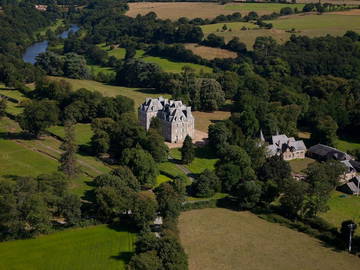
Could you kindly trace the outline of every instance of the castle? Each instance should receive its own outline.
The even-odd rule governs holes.
[[[173,143],[182,143],[187,135],[194,138],[194,118],[191,111],[191,107],[184,105],[181,101],[177,101],[166,99],[162,97],[157,98],[146,98],[145,102],[139,107],[138,116],[141,125],[147,130],[149,129],[150,125],[152,119],[156,117],[160,120],[162,130],[162,134],[165,138],[166,141]]]

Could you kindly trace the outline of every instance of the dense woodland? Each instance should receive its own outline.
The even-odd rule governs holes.
[[[157,19],[155,12],[133,18],[123,15],[128,8],[125,2],[109,0],[101,1],[72,1],[73,6],[63,12],[51,1],[36,1],[50,5],[47,12],[36,11],[32,1],[1,1],[3,12],[0,16],[0,82],[16,87],[32,100],[24,104],[24,112],[16,119],[24,131],[32,138],[40,137],[47,128],[56,124],[65,125],[66,131],[59,173],[31,178],[4,179],[0,181],[0,209],[8,209],[0,213],[0,239],[4,240],[30,237],[56,229],[61,219],[68,226],[125,221],[138,229],[141,234],[136,245],[136,254],[130,262],[130,269],[187,269],[187,258],[178,240],[176,224],[186,195],[207,198],[218,192],[230,194],[230,205],[237,209],[271,209],[272,201],[279,200],[277,212],[292,220],[300,220],[325,229],[328,225],[316,219],[317,214],[326,211],[330,193],[337,185],[338,178],[344,170],[340,163],[332,161],[310,165],[305,181],[297,182],[292,179],[289,164],[276,156],[266,160],[264,147],[259,144],[258,137],[261,129],[267,137],[278,132],[297,137],[299,129],[311,132],[311,144],[322,143],[333,146],[338,136],[349,136],[360,140],[360,35],[350,31],[340,37],[329,36],[314,38],[293,35],[286,44],[278,44],[272,37],[258,37],[252,49],[236,38],[226,43],[223,38],[211,34],[206,39],[199,25],[227,21],[251,21],[268,28],[257,14],[220,16],[211,21],[182,18],[176,21]],[[209,140],[212,152],[219,158],[214,171],[204,170],[187,189],[186,180],[178,177],[155,188],[155,179],[159,175],[158,164],[167,160],[168,150],[154,120],[148,132],[139,125],[135,116],[133,100],[123,96],[110,98],[86,89],[74,89],[65,81],[50,81],[44,75],[62,76],[80,79],[92,78],[87,67],[88,63],[114,68],[116,76],[103,75],[100,80],[112,84],[131,87],[150,87],[169,94],[189,105],[195,110],[209,112],[230,107],[232,117],[209,126]],[[118,166],[114,171],[94,178],[90,201],[82,202],[68,191],[69,180],[76,174],[74,132],[72,126],[76,123],[90,123],[94,132],[89,149],[82,150]],[[21,56],[27,46],[43,38],[35,33],[59,19],[64,19],[66,24],[77,23],[84,32],[70,35],[68,39],[61,41],[49,30],[44,37],[54,44],[64,44],[63,48],[40,54],[35,66],[23,63]],[[136,49],[143,49],[148,55],[165,57],[171,60],[201,64],[213,68],[213,73],[197,73],[187,66],[178,74],[164,72],[158,65],[135,58]],[[238,58],[205,60],[185,48],[183,43],[195,43],[231,50],[238,54]],[[126,57],[121,60],[111,57],[97,46],[101,43],[126,48]],[[194,158],[194,147],[189,136],[181,150],[183,164],[189,164]],[[161,239],[154,237],[150,230],[150,225],[159,213],[165,220]],[[327,236],[332,245],[345,246],[346,223],[341,231]],[[0,117],[5,116],[6,100],[0,99]],[[31,91],[25,84],[35,82],[35,90]],[[307,6],[306,11],[319,9],[319,5]],[[67,5],[69,1],[55,1],[61,5]],[[280,15],[288,15],[290,11],[283,10]],[[153,190],[153,196],[143,192]],[[80,10],[76,5],[86,5]]]

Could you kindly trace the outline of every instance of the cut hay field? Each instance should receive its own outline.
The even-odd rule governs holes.
[[[112,229],[105,225],[85,228],[68,230],[51,234],[28,240],[19,240],[0,243],[0,270],[49,270],[66,270],[70,269],[74,270],[93,269],[124,269],[134,250],[135,234],[123,229]]]
[[[312,14],[300,14],[282,17],[281,18],[265,22],[273,24],[273,29],[259,29],[256,25],[247,23],[245,26],[243,22],[233,23],[225,23],[232,31],[221,32],[221,29],[224,23],[201,26],[205,35],[212,33],[224,37],[226,41],[227,41],[236,36],[243,42],[246,44],[248,49],[252,49],[255,39],[259,36],[270,36],[277,40],[280,43],[284,43],[289,39],[291,35],[288,31],[295,29],[295,35],[304,35],[312,37],[324,36],[328,34],[336,36],[340,36],[344,34],[349,30],[360,32],[360,15],[355,15],[351,16],[334,13],[331,14],[327,13],[322,15]],[[244,26],[251,30],[240,30]]]
[[[146,55],[143,50],[137,50],[135,57],[149,63],[154,63],[160,66],[163,71],[173,73],[181,73],[183,66],[188,66],[192,68],[197,72],[211,73],[212,69],[209,67],[197,64],[185,62],[176,62],[165,58]],[[111,49],[104,44],[98,44],[98,47],[104,50],[106,50],[109,56],[113,56],[119,59],[125,59],[126,50],[123,48],[117,48]]]
[[[213,208],[209,209],[195,210],[182,213],[179,220],[179,226],[181,242],[189,258],[189,270],[196,270],[208,269],[215,270],[228,270],[232,269],[253,270],[286,270],[290,269],[294,270],[315,269],[320,270],[359,269],[359,258],[344,252],[336,252],[326,247],[318,240],[307,235],[261,219],[250,212],[237,212],[225,209]]]
[[[205,59],[212,60],[216,58],[221,58],[219,59],[228,58],[235,58],[237,57],[237,53],[224,49],[210,47],[206,46],[202,46],[197,44],[186,44],[185,47],[193,52],[194,54],[199,56]]]
[[[129,10],[126,14],[127,16],[134,17],[139,14],[144,15],[150,12],[155,12],[159,18],[176,20],[181,17],[185,17],[192,19],[197,17],[210,19],[222,14],[227,15],[235,12],[239,12],[243,15],[247,15],[251,11],[256,11],[259,15],[270,14],[273,12],[279,12],[281,8],[288,6],[293,7],[297,7],[302,10],[303,4],[288,4],[266,3],[234,3],[223,5],[216,3],[192,2],[161,3],[157,2],[145,2],[143,3],[129,3]]]

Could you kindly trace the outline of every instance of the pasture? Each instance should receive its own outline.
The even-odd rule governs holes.
[[[297,159],[289,161],[290,166],[292,170],[292,172],[297,173],[305,172],[303,171],[311,164],[317,161],[314,161],[316,160],[307,157],[304,159]]]
[[[189,270],[209,269],[216,270],[239,269],[245,270],[249,269],[253,270],[276,269],[280,270],[284,269],[321,269],[325,270],[335,269],[359,269],[359,258],[344,252],[336,252],[325,246],[318,240],[309,236],[274,223],[270,223],[249,212],[237,212],[225,209],[211,208],[210,209],[194,210],[182,213],[179,220],[179,227],[181,243],[189,257]]]
[[[236,36],[247,45],[247,48],[251,50],[257,37],[262,36],[271,36],[279,43],[284,43],[290,38],[291,34],[300,35],[305,35],[311,37],[315,37],[324,36],[328,34],[335,36],[342,36],[349,30],[360,32],[360,15],[356,15],[350,16],[337,13],[326,13],[321,15],[313,14],[300,14],[281,17],[275,20],[267,21],[265,22],[274,24],[272,29],[259,29],[255,24],[240,22],[234,23],[223,23],[201,26],[205,35],[212,33],[223,37],[227,41]],[[228,28],[231,28],[231,31],[221,31],[223,24],[226,24]],[[242,30],[244,26],[249,30]]]
[[[158,65],[163,71],[173,73],[181,73],[183,66],[188,66],[192,68],[197,72],[211,73],[212,69],[209,67],[197,64],[190,63],[186,62],[176,62],[165,58],[147,55],[146,56],[145,51],[141,50],[137,50],[135,57],[149,63],[154,63]],[[99,44],[98,47],[104,50],[106,50],[109,56],[113,56],[119,59],[124,59],[126,52],[125,48],[120,48],[120,47],[112,49],[104,44]]]
[[[85,145],[89,143],[93,134],[92,130],[91,129],[91,124],[76,123],[75,127],[75,131],[76,143],[79,145]],[[65,130],[63,126],[53,126],[48,129],[50,133],[55,135],[59,137],[60,138],[64,138],[65,134]]]
[[[154,97],[163,96],[169,98],[170,94],[160,93],[153,89],[147,89],[131,88],[111,85],[91,80],[83,80],[71,79],[63,77],[54,77],[50,76],[49,78],[53,80],[64,80],[72,84],[73,89],[85,88],[91,91],[97,91],[105,96],[109,96],[114,97],[120,95],[128,97],[134,100],[136,109],[139,105],[144,102],[146,97]]]
[[[15,121],[7,118],[0,119],[0,177],[9,178],[20,176],[26,176],[35,177],[41,174],[56,172],[59,165],[58,161],[62,152],[60,149],[61,142],[50,136],[44,136],[40,139],[26,139],[21,134],[21,129]],[[94,176],[108,172],[112,169],[94,157],[77,154],[78,164],[80,168],[80,172],[78,176],[71,180],[70,187],[73,192],[81,196],[84,195],[84,192],[90,189],[89,182]]]
[[[126,14],[127,16],[134,17],[139,14],[144,15],[150,12],[155,12],[159,18],[175,20],[181,17],[186,17],[190,19],[196,18],[198,17],[212,19],[219,15],[228,15],[239,11],[243,16],[246,15],[251,11],[256,11],[259,15],[270,14],[274,12],[279,12],[281,8],[288,6],[297,8],[302,10],[303,4],[289,4],[267,3],[233,3],[222,5],[217,3],[187,2],[166,3],[152,2],[140,2],[138,3],[129,3],[129,10]]]
[[[135,234],[122,228],[110,228],[106,225],[100,225],[91,227],[67,230],[27,240],[19,240],[0,243],[0,270],[21,270],[25,269],[30,270],[43,270],[47,269],[58,270],[65,270],[70,269],[74,270],[89,269],[124,269],[134,250]]]

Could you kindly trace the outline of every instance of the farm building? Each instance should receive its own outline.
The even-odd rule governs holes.
[[[340,181],[342,182],[346,182],[355,177],[356,177],[357,173],[356,169],[353,167],[349,160],[344,160],[340,162],[346,167],[346,170],[343,176],[342,175]]]
[[[160,121],[163,135],[166,141],[173,143],[178,143],[183,142],[186,136],[188,135],[193,138],[195,130],[194,127],[194,118],[191,111],[191,107],[184,105],[181,101],[177,101],[165,99],[162,97],[157,98],[147,98],[145,102],[140,106],[138,111],[140,123],[147,131],[150,126],[151,120],[154,118],[158,118]]]
[[[269,157],[277,155],[282,155],[283,159],[287,161],[295,159],[304,159],[305,157],[306,150],[307,150],[305,145],[303,141],[301,140],[296,140],[292,137],[287,137],[286,135],[282,134],[283,135],[278,135],[272,136],[272,144],[266,146],[267,154],[268,158]],[[264,135],[263,137],[262,131],[260,135],[261,141],[265,142]]]
[[[357,176],[353,178],[348,182],[338,187],[337,190],[338,190],[345,193],[350,194],[360,194],[360,188],[359,190],[360,184],[360,177],[358,176]]]
[[[308,149],[307,154],[310,157],[321,161],[325,161],[331,159],[333,159],[341,161],[347,160],[351,160],[354,158],[353,157],[344,152],[341,151],[335,148],[326,145],[320,144],[318,144],[313,146]]]

